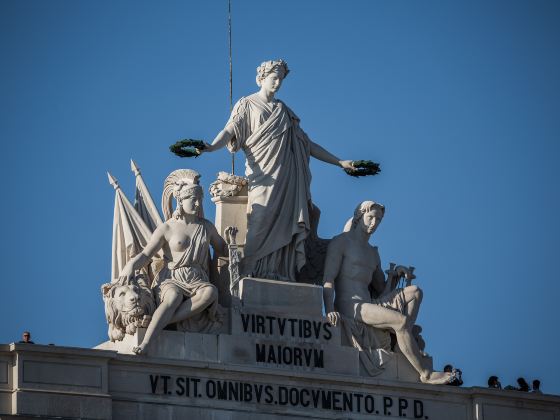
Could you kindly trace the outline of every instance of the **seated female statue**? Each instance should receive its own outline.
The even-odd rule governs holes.
[[[217,301],[218,293],[216,287],[209,282],[209,245],[211,244],[217,256],[227,256],[227,245],[217,231],[213,224],[203,217],[202,200],[203,193],[198,181],[200,176],[195,170],[181,169],[171,173],[165,180],[162,205],[166,222],[157,227],[144,250],[126,264],[120,275],[119,281],[123,282],[134,275],[135,271],[145,267],[160,249],[163,254],[163,267],[155,276],[152,286],[158,306],[153,315],[142,343],[132,350],[137,354],[145,353],[149,345],[164,327],[173,323],[178,323],[179,328],[185,330],[203,331],[209,328],[216,319]],[[172,212],[172,198],[176,198],[177,204],[176,210]]]

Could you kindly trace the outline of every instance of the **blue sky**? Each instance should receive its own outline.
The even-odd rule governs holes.
[[[292,69],[278,96],[300,116],[304,130],[318,143],[344,159],[371,159],[382,163],[382,175],[354,180],[335,167],[316,161],[311,163],[313,200],[323,210],[319,235],[329,238],[339,233],[358,202],[369,198],[387,205],[386,217],[371,242],[378,245],[385,265],[392,261],[417,267],[418,284],[425,291],[419,321],[437,368],[449,362],[463,369],[466,385],[485,385],[488,375],[499,375],[503,385],[513,384],[518,376],[541,379],[544,392],[560,393],[559,329],[557,256],[560,249],[560,196],[557,163],[560,156],[560,3],[553,1],[288,1],[277,3],[233,0],[234,100],[254,92],[255,67],[264,60],[282,57]],[[224,150],[195,160],[182,160],[168,153],[168,145],[184,137],[212,140],[228,118],[227,2],[67,1],[2,1],[0,5],[0,121],[3,239],[0,243],[4,300],[0,308],[0,342],[15,342],[27,328],[37,342],[92,347],[107,339],[100,285],[110,279],[113,192],[104,173],[110,169],[132,200],[134,182],[128,159],[136,159],[158,204],[164,178],[174,169],[187,166],[200,171],[206,189],[218,171],[230,169],[230,156]],[[205,212],[212,220],[215,205],[205,196]],[[243,166],[243,155],[236,157],[238,169]]]

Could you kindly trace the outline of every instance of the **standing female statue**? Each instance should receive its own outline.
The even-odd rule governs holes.
[[[171,173],[165,180],[162,205],[166,222],[157,227],[143,251],[127,263],[120,274],[119,281],[124,282],[133,275],[135,271],[145,267],[159,250],[163,251],[164,266],[156,275],[152,285],[158,306],[153,315],[142,343],[132,350],[138,354],[145,353],[150,343],[165,326],[172,323],[178,323],[180,329],[192,331],[205,331],[216,319],[217,299],[218,293],[216,287],[210,283],[208,274],[209,245],[211,244],[217,256],[228,256],[227,244],[221,237],[212,223],[203,218],[202,203],[202,189],[198,181],[200,176],[195,170],[181,169]],[[172,212],[172,198],[176,198],[177,204],[176,210]],[[231,234],[232,228],[227,228],[226,235]]]
[[[211,145],[207,144],[203,152],[211,152],[226,146],[232,153],[242,149],[246,156],[246,174],[249,179],[248,208],[248,228],[241,274],[265,278],[295,281],[296,272],[306,264],[304,242],[310,228],[310,209],[311,203],[310,186],[311,176],[309,166],[310,155],[320,160],[349,170],[353,170],[352,161],[340,159],[309,139],[299,125],[300,120],[290,108],[280,100],[274,98],[289,70],[287,64],[282,60],[263,62],[257,69],[256,83],[261,88],[257,93],[241,98],[237,103],[226,126],[217,136]]]

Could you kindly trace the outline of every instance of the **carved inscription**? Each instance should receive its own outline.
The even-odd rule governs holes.
[[[333,338],[333,328],[331,324],[322,320],[315,320],[249,313],[240,313],[240,333],[252,336],[259,336],[278,340],[282,342],[266,342],[260,341],[255,343],[255,362],[276,365],[307,368],[325,368],[325,355],[321,343],[326,344]]]
[[[256,383],[210,378],[204,378],[151,374],[149,378],[150,389],[152,394],[172,398],[183,398],[213,400],[220,400],[253,404],[261,404],[283,406],[304,409],[317,409],[350,413],[370,414],[374,416],[385,416],[415,419],[430,419],[424,409],[423,400],[407,398],[346,391],[280,385],[276,384]]]
[[[317,340],[323,339],[327,341],[332,338],[331,325],[327,322],[313,320],[281,317],[246,313],[241,313],[243,332],[248,333],[264,335],[276,335],[287,338],[313,338]]]
[[[278,345],[272,345],[256,343],[256,361],[259,362],[309,367],[324,368],[324,351],[320,349],[307,348]]]

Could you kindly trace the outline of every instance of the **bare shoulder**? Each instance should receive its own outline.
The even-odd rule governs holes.
[[[344,249],[348,239],[347,238],[347,234],[348,233],[344,232],[332,238],[331,242],[329,244],[329,248],[336,249]]]
[[[153,233],[154,234],[163,235],[169,231],[176,222],[173,218],[172,218],[157,226]]]
[[[155,230],[153,232],[151,236],[150,241],[152,243],[161,243],[161,241],[169,240],[168,239],[169,233],[171,230],[170,225],[170,221],[174,219],[170,219],[170,220],[157,226]]]

